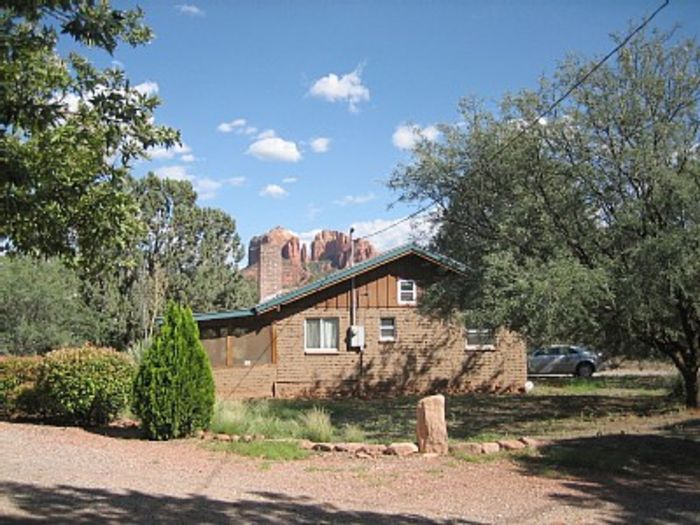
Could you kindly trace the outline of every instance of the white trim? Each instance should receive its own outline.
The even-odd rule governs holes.
[[[396,316],[383,316],[385,317],[380,316],[379,321],[379,342],[396,342],[396,334],[397,330],[396,321]],[[382,336],[382,328],[383,330],[382,321],[384,319],[393,319],[393,331],[394,335],[390,337],[386,337]]]
[[[417,285],[415,280],[411,279],[397,279],[397,301],[399,305],[415,305],[417,302]],[[413,299],[408,301],[402,300],[401,295],[402,292],[401,287],[402,283],[411,283],[413,287],[412,294],[413,292]]]
[[[488,329],[478,328],[465,328],[464,332],[465,342],[465,350],[472,350],[491,351],[496,349],[495,340],[495,334],[492,330]],[[493,339],[495,343],[487,344],[469,344],[469,332],[490,332]]]
[[[339,317],[311,317],[307,318],[304,318],[304,354],[335,354],[339,353],[340,337],[340,321]],[[309,320],[336,320],[338,329],[337,332],[337,347],[333,348],[307,348],[307,324]],[[319,330],[320,332],[320,325]]]

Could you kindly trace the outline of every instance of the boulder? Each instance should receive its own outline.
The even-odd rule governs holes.
[[[338,452],[347,452],[354,453],[360,450],[365,445],[362,443],[336,443],[334,446],[334,450]]]
[[[393,443],[387,446],[384,453],[388,455],[407,456],[418,452],[418,447],[413,443],[404,442],[406,443]]]
[[[230,435],[221,433],[222,434],[216,434],[215,436],[216,441],[229,442],[231,441],[231,437]]]
[[[484,454],[488,454],[497,453],[500,451],[500,446],[498,443],[494,442],[485,442],[487,443],[482,443],[482,450]]]
[[[357,452],[363,452],[373,456],[383,455],[387,447],[385,445],[375,444],[364,444]]]
[[[519,439],[526,447],[531,448],[539,448],[551,444],[551,442],[528,437],[523,437]]]
[[[312,442],[308,440],[304,439],[298,441],[298,443],[299,447],[305,450],[313,450],[313,448],[315,444]]]
[[[416,432],[419,451],[422,453],[428,453],[447,454],[449,448],[448,444],[447,429],[445,419],[445,398],[441,395],[434,395],[423,398],[419,402],[417,408],[417,419]]]
[[[333,444],[327,443],[315,443],[312,448],[312,450],[324,452],[332,452],[334,448]]]
[[[470,455],[478,455],[483,453],[483,448],[481,443],[467,442],[469,443],[461,443],[455,444],[450,447],[454,451]]]
[[[515,450],[520,450],[526,448],[526,445],[522,441],[518,440],[499,440],[498,443],[501,449],[510,451]]]

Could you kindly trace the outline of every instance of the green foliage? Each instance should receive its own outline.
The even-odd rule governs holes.
[[[286,417],[276,411],[273,405],[266,400],[254,401],[230,400],[217,403],[211,426],[213,432],[241,435],[264,435],[265,437],[276,438],[295,437],[299,436],[301,427],[294,414]]]
[[[300,420],[302,427],[302,437],[306,438],[313,441],[323,442],[332,441],[334,429],[328,412],[320,407],[313,407],[312,409],[305,412],[300,416]]]
[[[298,443],[291,441],[254,441],[249,443],[239,442],[233,442],[222,444],[214,444],[215,448],[220,449],[240,455],[262,459],[273,460],[293,460],[304,459],[308,457],[310,452],[301,448]]]
[[[129,404],[132,384],[135,370],[134,364],[128,356],[112,349],[87,346],[79,348],[65,348],[51,352],[45,356],[40,364],[35,389],[46,406],[42,407],[45,413],[63,418],[75,423],[88,425],[103,424],[112,420]]]
[[[138,207],[138,221],[143,225],[142,234],[134,239],[127,248],[112,250],[110,258],[119,262],[117,270],[112,269],[85,276],[85,293],[89,304],[97,311],[102,312],[100,332],[104,341],[121,348],[129,347],[135,340],[152,337],[156,318],[163,313],[166,300],[187,304],[196,311],[228,310],[252,305],[256,302],[255,287],[238,272],[236,264],[242,259],[243,251],[234,220],[222,211],[197,206],[195,190],[189,181],[162,180],[151,174],[139,180],[130,180],[129,187]]]
[[[673,42],[670,35],[655,33],[635,36],[612,63],[606,63],[544,120],[522,132],[523,123],[533,121],[594,65],[589,59],[571,58],[562,63],[553,78],[543,80],[539,89],[505,97],[497,113],[484,110],[478,102],[466,100],[461,103],[462,123],[442,127],[443,140],[436,143],[423,142],[415,149],[413,163],[397,167],[390,184],[407,200],[436,200],[441,206],[435,248],[463,262],[470,271],[469,279],[457,278],[437,286],[426,295],[426,305],[446,314],[461,309],[470,325],[506,325],[523,333],[533,342],[571,341],[585,343],[610,353],[644,356],[657,351],[673,361],[686,381],[686,404],[697,407],[700,354],[700,169],[697,146],[700,141],[700,49],[695,41]]]
[[[207,428],[211,421],[214,405],[214,385],[210,362],[200,342],[198,329],[190,309],[171,302],[168,306],[161,328],[152,345],[143,357],[134,385],[134,411],[140,419],[144,430],[150,439],[165,440],[190,435],[197,430]]]
[[[37,357],[2,357],[0,360],[0,414],[11,414],[17,412],[22,406],[22,398],[27,396],[23,393],[28,389],[32,389],[36,380],[41,359]]]
[[[0,354],[27,355],[42,353],[57,347],[73,344],[81,344],[93,338],[96,324],[95,314],[88,309],[80,294],[80,284],[76,274],[56,260],[40,260],[22,256],[0,258]]]
[[[36,0],[28,2],[4,1],[0,10],[0,75],[4,87],[0,93],[0,171],[3,175],[0,184],[5,203],[0,209],[0,237],[10,239],[14,251],[71,257],[79,265],[96,266],[110,262],[103,257],[108,246],[121,247],[138,229],[133,201],[126,190],[125,182],[133,161],[144,156],[148,148],[160,145],[171,146],[180,139],[175,130],[152,123],[153,112],[160,102],[156,96],[130,84],[122,69],[116,68],[100,70],[76,52],[59,53],[59,49],[73,49],[82,44],[111,54],[121,42],[135,47],[149,42],[153,34],[142,22],[143,13],[139,9],[123,10],[113,9],[109,2]]]

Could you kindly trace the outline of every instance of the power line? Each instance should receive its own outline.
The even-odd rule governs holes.
[[[661,11],[670,4],[670,0],[665,0],[654,12],[645,19],[616,46],[600,60],[587,72],[577,80],[574,84],[552,103],[542,112],[528,122],[522,128],[519,132],[504,143],[491,158],[486,161],[487,164],[496,160],[504,151],[528,132],[531,128],[537,124],[575,91],[579,87],[585,82],[606,62],[623,48],[633,37],[647,26],[657,15]],[[423,213],[438,204],[438,199],[433,199],[430,203],[422,207],[403,218],[396,221],[386,226],[357,239],[368,239],[390,230],[405,222],[410,220]]]

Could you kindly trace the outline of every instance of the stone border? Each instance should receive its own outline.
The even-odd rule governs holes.
[[[349,454],[362,459],[376,458],[383,455],[403,457],[418,454],[419,450],[415,443],[407,442],[392,443],[388,445],[365,443],[340,443],[314,442],[304,439],[296,440],[302,449],[325,453],[340,453]],[[518,439],[509,439],[492,442],[468,442],[451,444],[449,448],[450,452],[459,452],[470,455],[494,454],[500,452],[509,452],[527,449],[537,449],[551,444],[551,441],[541,440],[528,437],[522,437]],[[224,442],[240,442],[247,443],[266,440],[265,435],[233,435],[200,431],[194,436],[200,439]],[[428,453],[420,455],[424,457],[437,457],[439,454]],[[284,439],[281,441],[295,441],[291,439]],[[268,441],[279,441],[281,440],[268,439]]]

